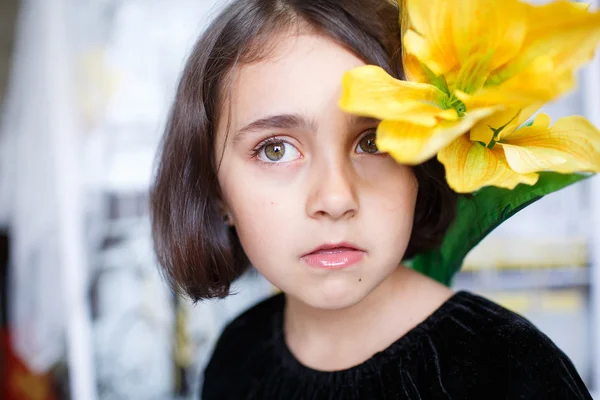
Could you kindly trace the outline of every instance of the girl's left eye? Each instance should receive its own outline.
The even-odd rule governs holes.
[[[279,163],[293,161],[300,158],[300,153],[296,147],[287,142],[278,139],[274,139],[260,145],[256,150],[257,157],[262,161],[268,163]]]
[[[379,152],[375,141],[376,137],[375,129],[370,131],[362,137],[357,145],[356,150],[357,153],[378,154]]]

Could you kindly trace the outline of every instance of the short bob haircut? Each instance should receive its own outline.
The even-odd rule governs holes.
[[[220,188],[217,177],[219,158],[215,153],[216,128],[232,69],[239,64],[256,62],[268,56],[274,35],[296,29],[309,29],[330,38],[351,51],[368,64],[378,65],[397,78],[404,78],[401,62],[401,37],[397,5],[388,0],[234,0],[211,24],[198,40],[184,68],[168,120],[159,155],[159,163],[150,198],[153,240],[158,261],[174,290],[195,300],[228,296],[231,283],[251,266],[234,229],[224,223],[220,205]],[[455,214],[457,196],[446,184],[443,167],[435,159],[413,167],[419,186],[412,235],[404,258],[408,259],[414,255],[438,247]]]

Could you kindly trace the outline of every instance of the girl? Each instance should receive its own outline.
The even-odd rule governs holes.
[[[283,292],[257,305],[233,321],[223,332],[204,375],[203,399],[513,399],[591,399],[570,361],[552,342],[525,319],[485,299],[466,292],[456,292],[401,264],[405,259],[438,246],[455,214],[456,196],[445,183],[443,169],[435,159],[413,168],[396,163],[392,158],[379,152],[375,143],[376,120],[348,115],[338,108],[343,73],[364,64],[378,65],[394,76],[403,77],[398,9],[387,0],[236,0],[219,15],[197,43],[184,70],[168,124],[152,198],[153,235],[159,260],[174,288],[196,300],[227,296],[231,282],[252,265]]]

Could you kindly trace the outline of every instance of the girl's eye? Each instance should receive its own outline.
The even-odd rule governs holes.
[[[292,145],[284,141],[278,140],[274,140],[262,145],[258,150],[258,158],[265,162],[271,163],[275,163],[292,161],[300,157],[300,152]]]
[[[375,131],[371,131],[362,137],[358,144],[356,149],[357,153],[377,154],[379,151],[375,142],[376,136]]]

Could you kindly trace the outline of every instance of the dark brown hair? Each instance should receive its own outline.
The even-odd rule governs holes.
[[[151,212],[153,239],[158,260],[173,288],[195,300],[227,296],[230,284],[250,266],[234,229],[224,223],[220,207],[220,189],[217,178],[218,158],[214,150],[215,134],[224,93],[231,70],[239,63],[252,62],[269,55],[269,40],[276,33],[307,27],[334,40],[354,53],[368,64],[379,65],[395,77],[402,78],[400,28],[398,22],[399,11],[389,0],[234,0],[212,23],[199,39],[190,55],[182,75],[164,134],[157,173],[151,195]],[[455,214],[456,196],[448,187],[444,178],[444,169],[435,159],[413,168],[419,184],[413,231],[405,258],[438,246]]]

